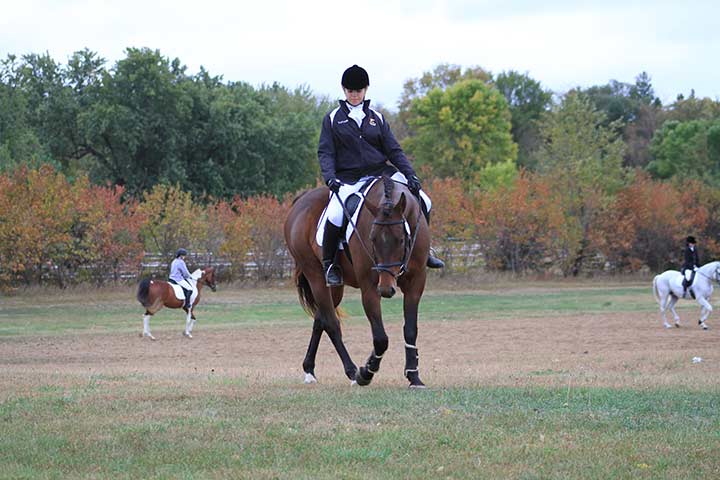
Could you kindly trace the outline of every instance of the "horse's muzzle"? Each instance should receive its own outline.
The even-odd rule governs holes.
[[[395,295],[396,291],[395,287],[391,285],[389,286],[378,286],[377,289],[378,293],[384,298],[391,298]]]

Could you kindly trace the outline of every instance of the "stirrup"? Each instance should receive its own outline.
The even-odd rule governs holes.
[[[343,286],[342,272],[339,266],[333,263],[326,269],[325,273],[326,287],[336,287]]]

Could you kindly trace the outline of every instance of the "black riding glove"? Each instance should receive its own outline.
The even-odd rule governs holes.
[[[340,181],[336,178],[331,178],[331,179],[327,181],[327,185],[331,191],[332,191],[337,194],[338,193],[341,186],[343,185],[341,181]]]
[[[422,189],[421,183],[419,179],[416,175],[411,175],[408,179],[407,185],[409,190],[415,195],[419,195],[419,191]]]

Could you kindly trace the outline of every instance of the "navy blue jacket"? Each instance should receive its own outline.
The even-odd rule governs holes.
[[[691,270],[695,267],[699,267],[699,255],[697,249],[697,245],[692,251],[687,245],[684,252],[684,262],[681,271],[684,273],[685,270]]]
[[[363,106],[365,116],[360,127],[349,116],[349,109],[345,101],[341,99],[340,106],[325,116],[323,121],[318,150],[318,155],[322,175],[325,181],[336,178],[345,183],[355,183],[359,178],[369,175],[380,175],[385,172],[392,174],[395,170],[386,162],[388,161],[408,178],[416,174],[382,115],[369,107],[370,101],[365,99]]]

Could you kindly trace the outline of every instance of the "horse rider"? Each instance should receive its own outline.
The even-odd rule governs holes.
[[[185,302],[183,308],[187,310],[190,308],[190,299],[193,289],[189,281],[192,278],[188,270],[184,260],[188,253],[186,249],[181,248],[176,251],[175,259],[172,261],[170,269],[169,282],[180,286],[183,290],[185,297]]]
[[[686,239],[686,245],[684,253],[684,262],[681,269],[681,273],[683,274],[683,297],[686,296],[688,287],[692,285],[695,275],[695,273],[699,267],[699,258],[696,241],[693,236],[688,236]]]
[[[323,179],[331,191],[323,239],[322,261],[327,286],[343,286],[341,269],[336,261],[344,215],[343,206],[346,199],[352,192],[340,191],[344,185],[353,185],[370,177],[385,174],[391,176],[399,171],[405,178],[408,188],[419,200],[424,215],[429,225],[431,204],[429,197],[421,189],[421,183],[382,114],[370,107],[370,100],[364,99],[370,82],[367,71],[356,64],[345,70],[340,81],[346,100],[339,100],[339,106],[324,117],[319,141],[318,156]],[[427,262],[428,268],[442,268],[445,264],[430,252]]]

